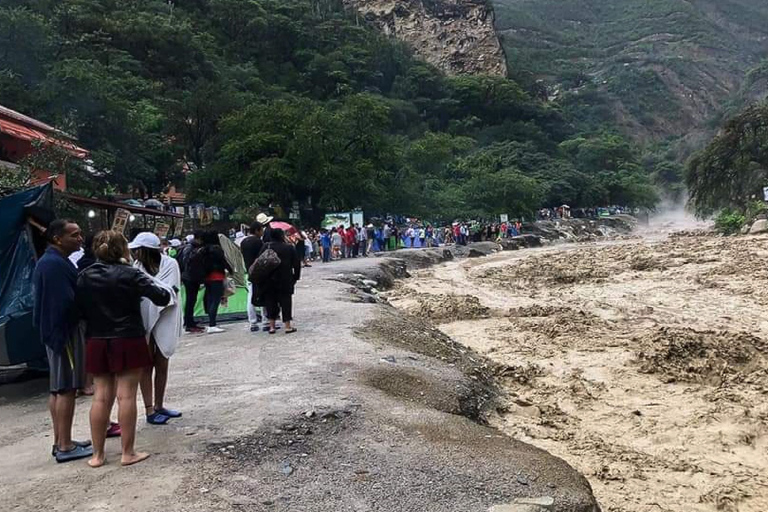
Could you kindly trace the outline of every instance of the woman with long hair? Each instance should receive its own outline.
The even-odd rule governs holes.
[[[224,296],[224,282],[226,278],[226,272],[234,272],[227,261],[216,231],[208,231],[203,236],[203,245],[205,253],[204,259],[205,263],[205,277],[204,282],[205,288],[204,301],[205,311],[209,318],[209,325],[206,331],[207,334],[220,333],[225,331],[217,326],[217,315],[219,306],[221,301]]]
[[[129,245],[134,255],[134,266],[153,278],[156,284],[164,286],[172,295],[172,301],[165,307],[157,306],[147,299],[142,299],[141,308],[143,322],[148,335],[148,344],[152,360],[152,366],[148,367],[142,376],[140,383],[141,392],[144,402],[147,423],[161,425],[167,423],[169,419],[181,417],[183,413],[165,408],[164,401],[168,378],[169,359],[174,353],[182,332],[182,317],[178,299],[178,293],[181,286],[181,276],[179,266],[175,259],[162,253],[161,239],[151,232],[139,233]]]
[[[93,456],[88,463],[92,468],[100,467],[106,462],[104,447],[110,413],[116,397],[118,404],[118,419],[122,434],[122,465],[131,465],[145,460],[150,454],[134,451],[137,413],[136,400],[138,384],[144,369],[152,364],[141,314],[141,300],[145,296],[158,306],[168,305],[172,295],[164,288],[155,284],[146,274],[130,265],[128,244],[122,233],[115,231],[103,231],[94,238],[93,251],[98,261],[81,272],[78,278],[76,298],[79,310],[86,323],[86,370],[94,376],[95,391],[90,412],[91,433],[93,444]]]

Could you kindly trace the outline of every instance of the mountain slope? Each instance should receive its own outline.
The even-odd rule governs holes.
[[[656,140],[689,134],[692,129],[701,130],[740,93],[747,73],[758,64],[768,48],[768,3],[751,0],[557,0],[493,0],[496,16],[496,26],[507,54],[512,75],[520,79],[544,80],[551,95],[561,95],[566,91],[581,90],[591,82],[600,91],[608,95],[613,117],[625,131],[642,140]],[[748,96],[756,96],[754,89]]]

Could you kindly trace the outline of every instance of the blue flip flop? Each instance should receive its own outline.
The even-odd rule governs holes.
[[[155,425],[164,425],[171,419],[167,416],[158,412],[154,412],[154,413],[146,416],[147,423]]]
[[[169,418],[178,418],[182,417],[182,413],[178,411],[172,410],[165,408],[160,408],[155,411],[155,412],[168,417]]]
[[[55,456],[57,463],[63,463],[93,456],[93,450],[91,446],[86,447],[74,445],[76,446],[73,449],[68,451],[57,451]]]

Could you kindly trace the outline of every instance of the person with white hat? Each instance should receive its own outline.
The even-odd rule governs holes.
[[[256,221],[264,227],[262,238],[263,242],[267,242],[271,241],[270,234],[271,229],[269,223],[275,218],[264,213],[259,213],[257,216]]]
[[[163,287],[171,294],[171,300],[167,306],[157,306],[147,299],[143,299],[141,305],[142,318],[147,335],[149,348],[152,359],[152,366],[146,368],[139,383],[146,410],[147,423],[158,425],[167,423],[169,419],[181,417],[182,413],[164,408],[164,400],[168,377],[169,359],[174,353],[182,332],[182,318],[178,295],[181,285],[181,273],[177,261],[161,252],[161,240],[153,233],[145,232],[137,235],[129,245],[134,254],[134,265],[152,278],[156,285]],[[154,371],[154,394],[153,391],[153,369]]]
[[[170,257],[174,258],[177,256],[179,249],[181,246],[181,241],[178,239],[172,239],[169,241],[170,247],[167,253]]]

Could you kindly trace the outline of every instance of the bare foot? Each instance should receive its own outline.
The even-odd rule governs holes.
[[[87,462],[90,467],[93,468],[98,468],[102,466],[106,463],[106,459],[102,456],[103,457],[94,456]]]
[[[121,466],[127,466],[135,464],[143,461],[149,458],[150,454],[143,452],[134,453],[129,455],[123,455],[121,461]]]

